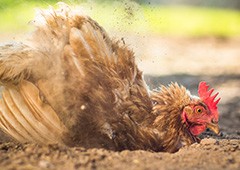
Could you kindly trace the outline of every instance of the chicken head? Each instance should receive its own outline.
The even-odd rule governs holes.
[[[218,123],[219,115],[217,105],[220,100],[220,98],[216,99],[218,93],[214,94],[216,95],[212,95],[214,89],[212,89],[208,90],[209,86],[205,82],[201,82],[200,81],[198,90],[199,98],[193,98],[190,104],[184,107],[182,114],[182,119],[189,129],[191,134],[195,136],[199,135],[203,132],[208,128],[214,132],[214,133],[219,134],[219,128]]]

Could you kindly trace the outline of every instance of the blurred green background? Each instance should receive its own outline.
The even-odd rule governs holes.
[[[141,0],[129,1],[93,0],[68,0],[63,2],[65,2],[71,5],[77,5],[84,6],[90,16],[96,20],[108,30],[122,32],[144,34],[154,34],[172,36],[182,36],[201,37],[205,36],[228,37],[240,37],[240,0],[209,0],[201,1],[197,0],[193,1],[189,0]],[[34,10],[39,7],[47,8],[50,4],[56,7],[57,0],[0,0],[0,34],[7,33],[16,33],[26,31],[33,28],[27,24],[33,18],[35,14]]]

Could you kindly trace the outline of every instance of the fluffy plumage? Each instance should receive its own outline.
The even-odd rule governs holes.
[[[192,134],[190,129],[199,130],[189,113],[200,103],[205,103],[199,98],[193,97],[185,88],[175,83],[167,87],[161,86],[160,91],[149,92],[135,61],[133,52],[126,47],[121,41],[112,40],[101,26],[90,18],[79,14],[64,4],[57,10],[51,9],[40,13],[34,22],[36,29],[31,36],[29,43],[10,44],[0,47],[0,83],[4,87],[0,109],[0,126],[15,139],[22,142],[53,143],[57,142],[71,146],[76,146],[104,148],[116,150],[131,149],[129,150],[139,149],[174,152],[183,146],[197,141],[196,135]],[[206,110],[209,105],[205,105]]]

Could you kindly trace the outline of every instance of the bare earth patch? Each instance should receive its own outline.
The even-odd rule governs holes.
[[[136,58],[141,68],[145,73],[145,78],[150,88],[155,88],[161,84],[166,84],[177,81],[187,87],[193,93],[197,93],[197,84],[202,80],[206,81],[219,92],[222,99],[219,106],[220,118],[221,136],[214,136],[209,130],[200,137],[204,139],[198,144],[196,143],[188,147],[184,147],[174,154],[166,153],[155,153],[147,151],[129,151],[115,152],[102,149],[87,149],[79,147],[69,148],[64,146],[56,145],[41,146],[34,144],[18,144],[13,142],[2,133],[0,133],[0,169],[98,169],[158,169],[162,170],[183,169],[201,169],[236,170],[240,169],[240,47],[239,49],[240,39],[225,39],[207,38],[195,39],[177,38],[155,37],[144,37],[126,36],[125,41],[133,48],[136,53]]]

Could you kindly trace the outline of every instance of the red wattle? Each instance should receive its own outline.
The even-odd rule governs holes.
[[[199,135],[206,130],[206,125],[193,125],[190,127],[190,131],[192,135],[197,136]]]

